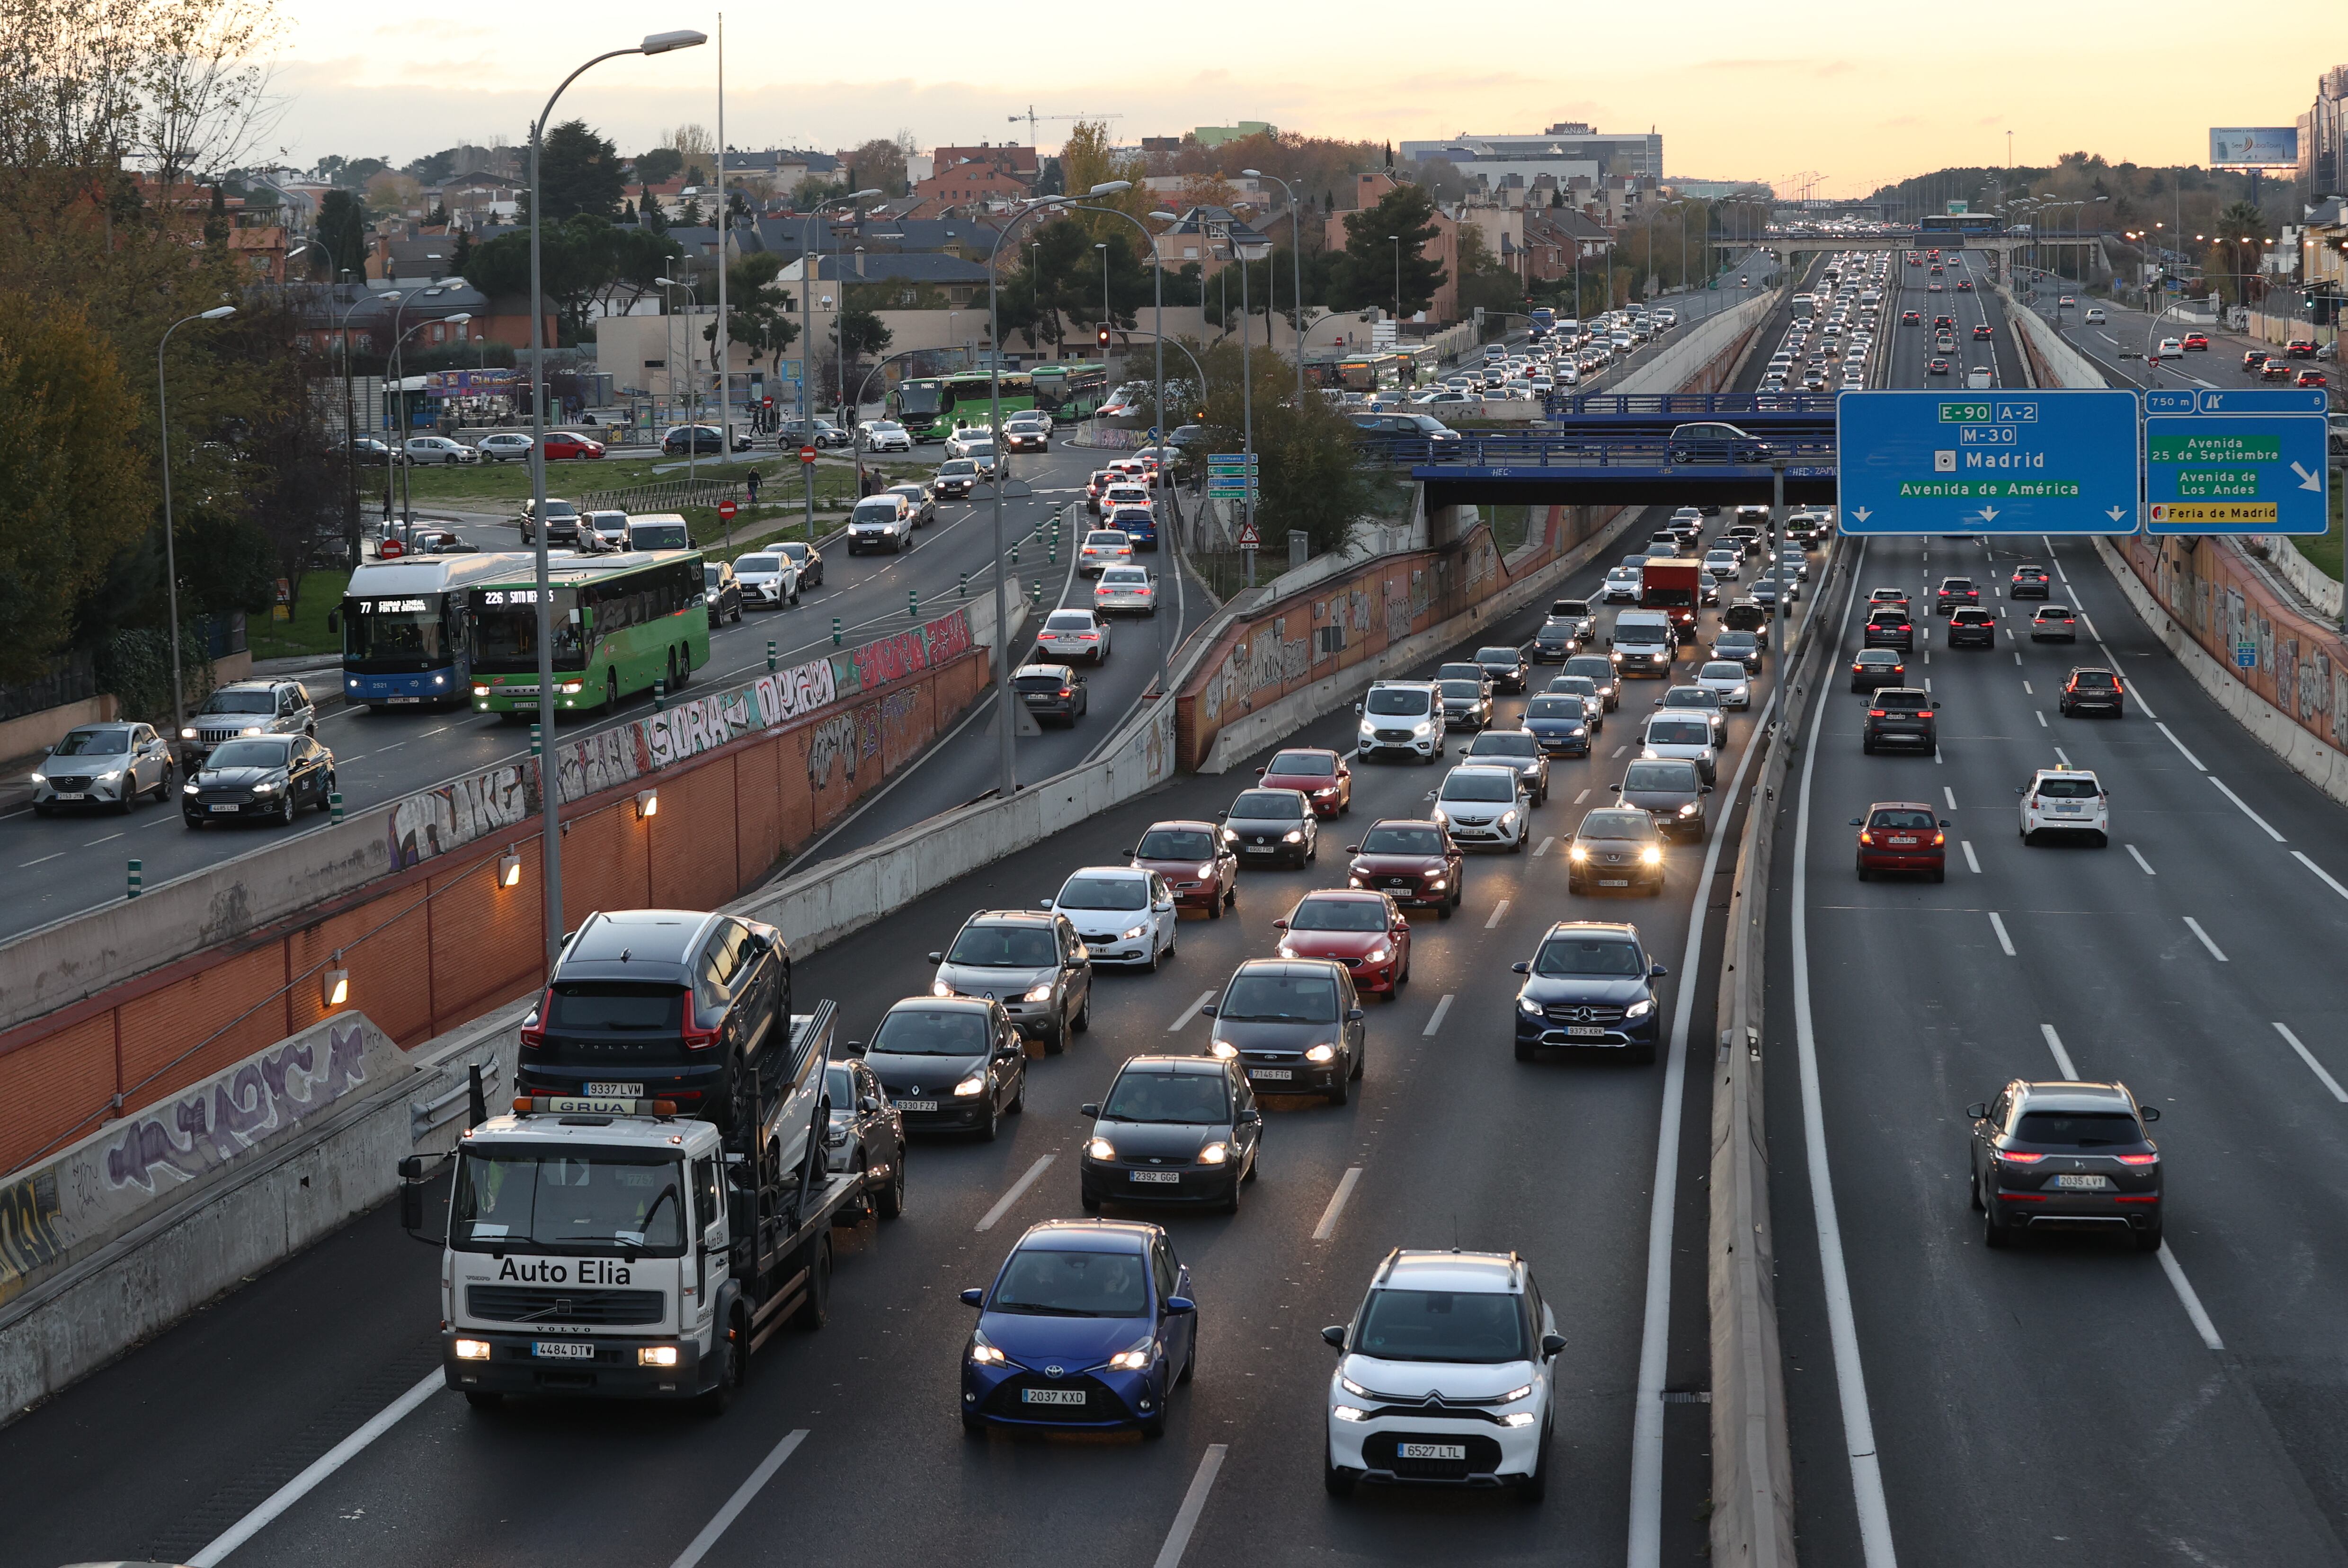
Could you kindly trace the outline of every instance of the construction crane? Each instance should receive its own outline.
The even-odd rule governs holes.
[[[1038,114],[1032,106],[1024,113],[1014,113],[1007,117],[1010,123],[1026,122],[1030,128],[1030,146],[1037,145],[1037,123],[1042,120],[1078,122],[1091,120],[1115,120],[1122,118],[1121,114],[1114,112],[1096,113]]]

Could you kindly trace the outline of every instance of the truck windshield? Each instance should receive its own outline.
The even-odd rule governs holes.
[[[684,1178],[681,1162],[673,1155],[635,1155],[615,1150],[473,1147],[465,1150],[458,1169],[452,1202],[449,1244],[458,1251],[566,1252],[621,1247],[654,1255],[679,1255],[684,1244]]]

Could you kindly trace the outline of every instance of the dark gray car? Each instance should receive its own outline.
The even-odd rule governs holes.
[[[1622,804],[1646,810],[1664,835],[1703,841],[1707,830],[1702,799],[1713,787],[1704,782],[1696,762],[1673,758],[1636,759],[1628,766],[1623,782],[1610,787]]]
[[[1090,961],[1082,941],[1065,916],[1031,911],[982,911],[969,917],[949,950],[929,954],[930,962],[940,965],[932,985],[943,994],[1000,1002],[1015,1028],[1042,1041],[1047,1054],[1060,1054],[1070,1033],[1085,1033],[1089,1024]]]
[[[1221,817],[1224,841],[1234,849],[1244,865],[1289,865],[1301,869],[1317,859],[1317,819],[1305,794],[1296,789],[1257,789],[1242,791]]]
[[[1104,1103],[1083,1105],[1080,1113],[1094,1119],[1080,1165],[1080,1205],[1086,1213],[1097,1212],[1105,1202],[1161,1202],[1212,1205],[1226,1212],[1239,1212],[1241,1183],[1254,1180],[1262,1119],[1248,1083],[1234,1061],[1211,1057],[1145,1056],[1129,1058],[1120,1069]]]
[[[998,1002],[960,997],[904,998],[892,1006],[863,1051],[863,1057],[911,1131],[968,1131],[989,1142],[997,1136],[1001,1116],[1024,1109],[1025,1057],[1020,1032]]]
[[[1529,806],[1539,806],[1547,799],[1550,785],[1550,760],[1540,738],[1529,729],[1493,729],[1478,735],[1468,747],[1464,760],[1514,766],[1521,775],[1526,799]]]
[[[1200,1009],[1214,1021],[1209,1055],[1237,1062],[1257,1092],[1320,1094],[1334,1105],[1347,1102],[1350,1083],[1362,1078],[1365,1040],[1364,1013],[1346,966],[1329,960],[1263,959],[1241,964],[1218,1003]]]
[[[1443,704],[1447,727],[1455,730],[1479,728],[1488,724],[1493,717],[1493,705],[1489,687],[1483,680],[1447,678],[1437,682]]]
[[[912,508],[914,526],[918,529],[928,526],[935,520],[936,503],[934,495],[929,488],[919,483],[910,482],[888,487],[886,492],[904,497]]]

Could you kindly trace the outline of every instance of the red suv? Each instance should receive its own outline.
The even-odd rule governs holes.
[[[2301,369],[2294,378],[2294,385],[2303,387],[2325,387],[2328,384],[2327,374],[2322,370],[2310,367]]]
[[[1273,922],[1273,929],[1282,933],[1278,957],[1328,959],[1346,965],[1359,992],[1382,994],[1391,1002],[1408,980],[1411,927],[1400,907],[1387,892],[1370,890],[1323,890],[1305,895],[1285,919]]]
[[[1850,818],[1850,825],[1859,830],[1857,838],[1857,877],[1864,882],[1878,872],[1922,872],[1937,882],[1945,879],[1946,820],[1937,819],[1931,805],[1916,802],[1877,802],[1864,817]]]
[[[1359,843],[1350,846],[1349,886],[1387,893],[1399,904],[1436,908],[1440,917],[1447,920],[1461,902],[1465,858],[1443,825],[1429,820],[1388,819],[1374,823]]]
[[[1268,767],[1256,770],[1264,788],[1293,789],[1305,795],[1316,815],[1325,819],[1351,810],[1352,777],[1348,765],[1336,751],[1322,748],[1292,748],[1276,753]]]

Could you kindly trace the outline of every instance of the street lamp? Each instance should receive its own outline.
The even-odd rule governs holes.
[[[411,477],[412,462],[401,462],[399,469],[401,500],[401,517],[403,524],[413,525]],[[402,347],[406,337],[413,335],[432,322],[420,321],[406,330],[395,342],[393,355],[396,365],[404,365]],[[463,325],[472,319],[469,312],[460,312],[437,320],[439,324]],[[400,452],[404,457],[404,433],[407,424],[403,375],[395,375],[402,384],[403,438]]]
[[[397,391],[398,415],[395,437],[387,452],[383,518],[386,530],[393,517],[393,464],[403,461],[409,424],[399,346],[406,335],[400,325],[407,304],[446,293],[446,285],[436,285],[408,296],[392,295],[399,301],[395,309],[393,324],[394,346],[388,358],[390,390]]]
[[[607,51],[581,65],[561,81],[530,126],[530,283],[532,438],[530,457],[535,573],[536,637],[538,655],[545,954],[550,975],[560,954],[564,927],[561,884],[561,840],[559,772],[553,758],[556,710],[552,662],[552,618],[547,528],[545,524],[546,480],[544,465],[545,401],[541,165],[545,128],[555,105],[569,86],[594,65],[626,55],[657,55],[705,43],[706,34],[681,28],[648,35],[634,47]]]
[[[1302,407],[1304,387],[1303,342],[1304,329],[1303,303],[1301,291],[1302,213],[1289,183],[1279,177],[1267,175],[1259,170],[1251,169],[1241,171],[1246,178],[1269,179],[1281,185],[1289,205],[1292,226],[1292,304],[1296,313],[1296,334],[1294,345],[1296,358],[1298,404]]]
[[[1251,424],[1251,374],[1249,352],[1250,333],[1242,331],[1242,366],[1243,462],[1241,548],[1243,571],[1251,588],[1253,584],[1255,546],[1247,542],[1254,535],[1256,487]],[[1234,259],[1239,263],[1242,283],[1242,326],[1250,311],[1248,263],[1269,257],[1272,242],[1259,236],[1245,242],[1231,239]]]
[[[814,219],[832,208],[846,205],[852,212],[857,202],[884,194],[877,189],[865,189],[816,206],[802,217],[800,300],[802,309],[800,371],[798,404],[802,442],[812,444],[811,377],[812,360],[812,290],[818,280],[809,227]],[[803,463],[805,520],[810,546],[814,541],[814,465]]]
[[[164,371],[164,354],[173,332],[193,321],[219,321],[236,314],[236,306],[221,305],[180,320],[165,330],[157,350],[160,431],[167,564],[167,584],[171,655],[174,734],[184,739],[184,696],[178,607],[170,462],[167,386]]]
[[[688,326],[685,338],[685,354],[687,383],[692,394],[685,421],[687,438],[689,486],[697,479],[698,420],[699,387],[697,371],[694,367],[690,341],[691,330]],[[694,315],[698,312],[697,290],[692,282],[663,276],[655,279],[656,287],[685,289]],[[721,433],[721,462],[726,455],[722,449],[728,444],[726,437]],[[674,380],[672,377],[671,397],[675,396]]]
[[[359,294],[343,311],[336,324],[336,339],[344,358],[345,391],[346,519],[346,545],[354,564],[359,559],[359,546],[355,469],[355,426],[354,377],[346,326],[351,315],[359,305],[376,298],[396,304],[402,297],[401,291],[390,291],[383,295],[371,295],[362,284]]]
[[[1402,315],[1402,299],[1398,235],[1388,235],[1389,241],[1393,245],[1395,307],[1395,346],[1399,348],[1400,339],[1399,330]]]

